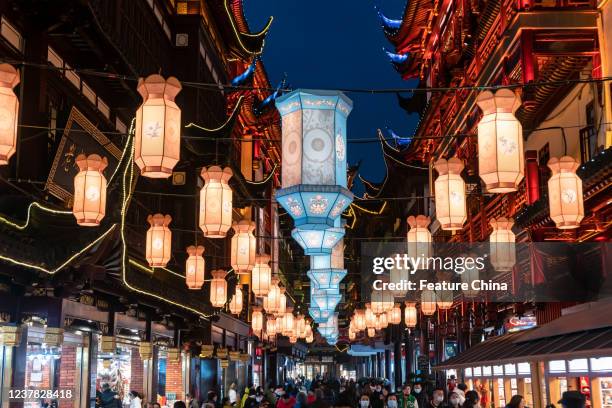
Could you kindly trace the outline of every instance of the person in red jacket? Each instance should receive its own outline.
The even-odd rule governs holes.
[[[279,398],[276,404],[276,408],[293,408],[296,403],[296,399],[292,396],[286,392],[281,396],[283,397]]]

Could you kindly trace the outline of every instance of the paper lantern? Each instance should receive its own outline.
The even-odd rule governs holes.
[[[376,316],[375,329],[378,330],[388,327],[388,322],[387,315],[386,313],[382,313]]]
[[[552,175],[548,182],[548,190],[550,213],[550,217],[559,229],[569,229],[578,228],[582,219],[584,218],[584,209],[582,180],[577,176],[576,171],[579,166],[579,162],[572,157],[568,156],[564,156],[560,158],[551,158],[546,165],[552,170]]]
[[[291,233],[293,239],[303,248],[305,255],[313,255],[330,254],[333,252],[333,248],[338,244],[345,234],[345,229],[339,225],[341,225],[340,217],[336,221],[336,226],[330,227],[326,225],[322,225],[321,227],[308,227],[310,228],[298,227],[294,228]]]
[[[253,233],[255,227],[255,223],[245,219],[233,224],[234,234],[231,240],[231,264],[236,274],[250,274],[255,264],[256,248],[256,239]]]
[[[352,341],[356,339],[356,334],[354,332],[350,331],[349,332],[349,340]]]
[[[394,305],[394,293],[388,290],[373,290],[371,296],[371,306],[372,310],[375,314],[379,314],[384,313],[392,309]]]
[[[416,259],[418,257],[426,258],[430,257],[433,252],[432,247],[432,238],[431,233],[429,230],[430,218],[423,215],[415,216],[409,216],[407,219],[407,223],[410,228],[407,233],[407,255]]]
[[[305,341],[308,343],[312,343],[314,340],[314,335],[315,334],[311,333],[305,338]]]
[[[315,306],[311,296],[311,305],[308,310],[310,315],[315,323],[320,323],[327,320],[329,317],[331,313],[331,311],[327,310],[324,311]]]
[[[368,328],[367,330],[367,334],[369,338],[375,337],[376,333],[376,332],[375,328]]]
[[[200,192],[199,217],[199,226],[202,231],[204,236],[210,238],[224,238],[232,225],[232,204],[233,194],[228,182],[233,175],[232,170],[228,167],[222,169],[218,166],[212,166],[207,169],[203,168],[201,172],[201,176],[205,183]]]
[[[435,292],[437,308],[441,310],[447,310],[453,306],[454,300],[453,290],[440,290]]]
[[[297,337],[295,336],[291,336],[289,337],[289,341],[292,345],[293,344],[297,343]]]
[[[280,289],[278,300],[278,307],[277,314],[281,314],[281,315],[286,313],[287,305],[287,298],[285,292],[286,292],[286,288],[282,287]]]
[[[18,70],[10,64],[4,63],[0,65],[0,165],[6,165],[11,157],[16,151],[17,134],[19,107],[19,101],[13,89],[20,81],[20,75]]]
[[[357,331],[361,331],[366,329],[367,328],[365,315],[365,311],[361,309],[356,309],[355,312],[354,316],[355,328]]]
[[[429,316],[433,315],[436,311],[436,296],[434,291],[428,290],[423,290],[421,294],[421,310],[423,314]]]
[[[483,112],[483,116],[478,124],[478,153],[479,175],[485,184],[487,191],[494,193],[504,193],[516,191],[524,175],[524,159],[522,126],[514,114],[521,105],[521,98],[511,89],[500,89],[496,92],[486,91],[480,93],[475,101]]]
[[[409,328],[413,328],[416,327],[418,314],[414,303],[408,302],[405,303],[404,317],[404,321],[405,325]]]
[[[81,154],[77,156],[75,161],[79,169],[79,171],[74,179],[74,190],[73,213],[79,226],[98,226],[105,215],[106,199],[107,181],[102,171],[107,167],[108,163],[107,159],[95,154],[87,156]],[[2,115],[2,108],[0,104],[0,140],[1,139],[3,130],[1,129]],[[1,69],[4,64],[0,64],[0,80],[2,72]],[[2,95],[0,92],[0,103],[2,99]]]
[[[397,303],[396,305],[395,303],[394,308],[387,312],[387,319],[389,323],[389,324],[393,324],[396,325],[401,323],[402,316],[400,307]]]
[[[166,81],[162,76],[154,74],[139,80],[137,88],[143,99],[143,103],[136,112],[136,118],[134,147],[135,151],[134,161],[138,166],[143,176],[153,178],[168,178],[172,173],[174,167],[180,158],[181,120],[181,111],[174,101],[175,97],[181,90],[181,84],[175,77],[169,77]]]
[[[171,241],[172,235],[168,226],[172,220],[170,215],[155,214],[148,216],[147,221],[149,222],[150,226],[146,236],[146,259],[151,267],[165,267],[171,258]]]
[[[435,194],[436,216],[441,225],[441,228],[445,230],[460,230],[466,220],[467,216],[466,198],[465,183],[460,174],[464,167],[463,162],[457,158],[452,158],[448,160],[442,159],[435,162],[434,166],[439,175],[435,182]]]
[[[269,337],[274,337],[277,333],[277,326],[278,320],[272,315],[268,315],[266,318],[266,335]]]
[[[347,272],[345,269],[339,269],[332,267],[332,255],[314,255],[310,257],[310,265],[311,269],[307,272],[307,275],[313,284],[315,288],[323,290],[339,290],[339,285],[342,279],[346,276]]]
[[[222,270],[213,270],[212,273],[212,277],[210,291],[210,301],[213,307],[223,307],[227,300],[227,282],[225,279],[226,271]]]
[[[319,324],[318,330],[321,336],[325,337],[328,342],[332,339],[338,336],[338,313],[332,313],[327,320]]]
[[[239,315],[242,311],[243,307],[243,294],[242,290],[238,284],[235,289],[235,293],[230,302],[229,305],[230,312],[233,314]]]
[[[252,310],[251,323],[251,325],[253,332],[260,332],[263,328],[263,315],[262,311],[260,307],[255,306]]]
[[[201,289],[205,279],[205,259],[203,258],[204,248],[203,246],[189,246],[187,249],[188,257],[186,261],[186,284],[189,289],[196,290]]]
[[[283,320],[282,334],[285,336],[290,336],[293,332],[295,328],[294,325],[294,321],[293,308],[291,307],[287,307],[286,310]]]
[[[352,108],[352,102],[340,92],[335,92],[296,90],[277,99],[276,106],[282,116],[282,189],[276,190],[276,199],[294,220],[296,226],[303,226],[307,229],[316,225],[325,224],[333,226],[334,222],[353,200],[353,194],[347,189],[347,165],[346,120]]]
[[[294,318],[296,335],[301,338],[305,337],[305,323],[304,316],[302,315],[298,315],[298,316]]]
[[[371,303],[367,303],[369,304],[366,304],[366,307],[364,315],[365,318],[366,328],[374,328],[376,324],[376,315],[373,311],[371,307]]]
[[[511,271],[516,262],[515,239],[515,234],[511,231],[515,220],[502,217],[497,219],[494,218],[490,220],[490,223],[493,228],[493,231],[490,236],[490,258],[492,266],[498,271]]]
[[[314,301],[316,306],[323,311],[327,311],[332,312],[336,309],[336,306],[340,303],[342,296],[341,294],[322,290],[324,291],[318,291],[311,297]]]
[[[253,267],[251,278],[251,284],[252,290],[255,296],[260,297],[266,296],[270,290],[272,276],[272,271],[269,264],[270,260],[270,256],[266,254],[256,255],[254,269]]]
[[[280,307],[280,297],[281,293],[279,285],[279,279],[276,277],[272,277],[271,280],[270,288],[266,296],[263,297],[263,307],[266,312],[272,314],[276,314]]]

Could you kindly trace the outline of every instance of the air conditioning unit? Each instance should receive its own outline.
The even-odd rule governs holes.
[[[188,46],[188,42],[189,36],[187,33],[177,33],[176,36],[175,43],[176,47],[186,47]]]

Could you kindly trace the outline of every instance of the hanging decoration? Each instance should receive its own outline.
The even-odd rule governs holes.
[[[280,305],[280,297],[281,293],[279,285],[280,280],[276,277],[272,277],[271,280],[270,288],[266,296],[263,297],[263,307],[265,311],[269,314],[275,314],[279,311]]]
[[[282,334],[287,337],[291,336],[295,328],[294,325],[294,321],[293,308],[291,307],[286,307],[286,311],[283,320]]]
[[[365,315],[365,311],[362,309],[356,309],[355,312],[354,316],[355,328],[357,331],[362,331],[366,329],[367,328]]]
[[[368,337],[373,338],[371,337],[375,337],[376,333],[376,329],[372,327],[367,329],[367,333]]]
[[[404,317],[404,322],[405,324],[408,328],[412,328],[416,327],[417,323],[417,319],[418,315],[415,303],[409,302],[405,302]]]
[[[278,320],[272,315],[267,315],[266,318],[266,335],[269,337],[274,337],[277,333],[277,328]]]
[[[232,205],[233,193],[228,183],[233,174],[232,170],[228,167],[222,169],[218,166],[212,166],[207,169],[203,168],[201,172],[201,176],[205,183],[200,192],[199,217],[199,226],[205,237],[212,238],[225,238],[227,233],[232,225]]]
[[[210,291],[210,301],[213,307],[223,307],[227,300],[227,281],[225,280],[226,272],[223,270],[213,270],[212,273],[212,277]]]
[[[396,325],[401,323],[402,317],[401,309],[399,305],[395,304],[391,310],[387,312],[387,320],[389,324],[393,324]]]
[[[234,230],[234,234],[231,240],[231,264],[236,274],[250,274],[255,264],[256,248],[256,239],[253,233],[255,226],[255,222],[244,219],[237,223],[235,222],[232,227]]]
[[[194,246],[192,245],[187,248],[188,257],[186,261],[186,284],[189,289],[194,290],[199,290],[201,289],[205,279],[205,259],[203,258],[204,248],[203,246]]]
[[[474,289],[473,282],[480,281],[480,272],[478,268],[474,265],[470,264],[471,265],[466,265],[465,271],[461,275],[461,282],[468,285],[468,289],[462,290],[464,297],[469,298],[473,298],[477,297],[479,293],[479,289]],[[476,255],[468,253],[466,256],[468,257]]]
[[[345,229],[341,225],[341,219],[337,218],[334,222],[334,226],[330,227],[325,224],[319,224],[315,227],[297,227],[292,230],[291,234],[293,239],[303,248],[305,255],[331,254],[334,247],[338,244],[345,234]]]
[[[229,304],[229,308],[231,313],[239,316],[242,311],[243,307],[243,293],[241,288],[239,284],[235,287],[235,292]]]
[[[577,160],[570,156],[564,156],[560,158],[552,157],[547,164],[552,171],[552,175],[548,181],[548,193],[549,199],[550,217],[559,229],[571,229],[578,228],[584,216],[583,190],[582,181],[578,176],[576,172],[580,164]]]
[[[466,196],[465,183],[460,174],[464,167],[463,162],[457,158],[452,158],[448,160],[442,159],[435,162],[434,166],[439,175],[435,182],[435,196],[436,216],[441,225],[441,228],[445,230],[460,230],[467,218]]]
[[[496,219],[492,218],[490,221],[493,230],[490,236],[490,259],[492,264],[496,271],[511,271],[516,262],[515,235],[512,231],[514,220],[501,217]]]
[[[271,287],[272,271],[269,264],[271,257],[266,254],[256,255],[255,261],[255,265],[252,271],[251,282],[252,291],[256,297],[265,297],[269,292]]]
[[[285,293],[287,288],[283,287],[282,286],[279,290],[278,305],[277,316],[285,314],[287,309],[287,298]]]
[[[435,292],[437,309],[442,310],[447,310],[453,306],[454,300],[453,290],[440,290]]]
[[[107,183],[103,170],[107,167],[108,163],[107,159],[94,154],[88,156],[81,154],[76,157],[75,161],[79,169],[79,171],[74,179],[74,189],[73,212],[78,225],[85,226],[98,226],[105,215]],[[2,137],[2,109],[2,105],[0,105],[0,140]],[[0,64],[0,81],[2,78],[2,66],[7,64]],[[0,103],[2,100],[2,88],[0,85]]]
[[[372,290],[371,297],[371,309],[374,314],[380,314],[385,313],[393,308],[394,304],[394,295],[392,291],[386,290]]]
[[[432,245],[432,238],[430,230],[429,232],[430,218],[421,214],[416,216],[409,216],[407,219],[407,223],[410,228],[407,233],[407,256],[415,258],[419,257],[428,258],[433,254]]]
[[[252,331],[258,333],[262,331],[264,322],[263,321],[263,314],[261,308],[255,305],[252,309],[251,324]]]
[[[430,290],[423,290],[421,294],[421,310],[424,315],[429,316],[433,315],[436,311],[436,295],[434,291]]]
[[[0,165],[7,165],[11,156],[16,152],[18,119],[19,111],[19,101],[13,89],[20,81],[20,75],[18,70],[10,64],[4,63],[0,65]]]
[[[371,307],[371,303],[367,303],[369,304],[366,304],[365,315],[365,320],[367,329],[368,328],[374,328],[376,323],[376,315],[373,311]]]
[[[180,158],[181,120],[181,111],[174,101],[175,97],[181,90],[181,84],[176,78],[170,77],[166,80],[162,76],[155,74],[139,80],[137,88],[143,99],[143,103],[136,112],[136,118],[134,148],[134,161],[140,169],[142,176],[152,178],[168,178],[172,173],[174,167]]]
[[[170,215],[155,214],[148,216],[147,221],[149,222],[150,226],[146,236],[146,258],[150,267],[165,267],[171,258],[171,241],[172,235],[168,226],[172,220]]]
[[[521,97],[511,89],[499,89],[494,93],[488,90],[480,93],[475,101],[483,112],[483,116],[478,124],[478,164],[479,174],[485,185],[487,191],[494,193],[505,193],[517,191],[519,184],[524,176],[524,159],[522,126],[514,114],[521,105]]]

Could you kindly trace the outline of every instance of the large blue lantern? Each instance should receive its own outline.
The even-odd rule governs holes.
[[[323,311],[317,307],[315,306],[311,306],[308,310],[311,317],[315,323],[321,323],[327,321],[330,316],[332,312],[330,311]],[[311,298],[311,305],[313,305],[314,304]]]
[[[311,304],[319,309],[323,312],[333,312],[341,301],[342,295],[336,290],[318,290],[314,288],[311,288]]]
[[[346,276],[347,272],[344,268],[344,244],[341,239],[332,250],[332,255],[314,255],[310,256],[310,270],[306,273],[315,289],[324,290],[330,290],[339,291],[339,285],[342,279]]]
[[[338,313],[332,313],[326,321],[323,322],[318,325],[318,330],[322,337],[326,338],[328,342],[332,341],[338,338]]]
[[[331,254],[333,249],[343,237],[345,233],[345,229],[341,227],[341,219],[339,216],[334,222],[334,226],[330,227],[326,224],[316,224],[313,226],[307,228],[303,227],[297,227],[292,230],[291,234],[293,238],[304,250],[305,255],[310,255]]]
[[[314,228],[322,229],[322,224],[334,228],[335,221],[352,201],[353,195],[347,188],[347,161],[346,120],[352,108],[352,101],[340,92],[330,91],[297,90],[277,99],[276,106],[282,117],[282,189],[277,190],[276,199],[294,219],[296,226],[303,230]]]

